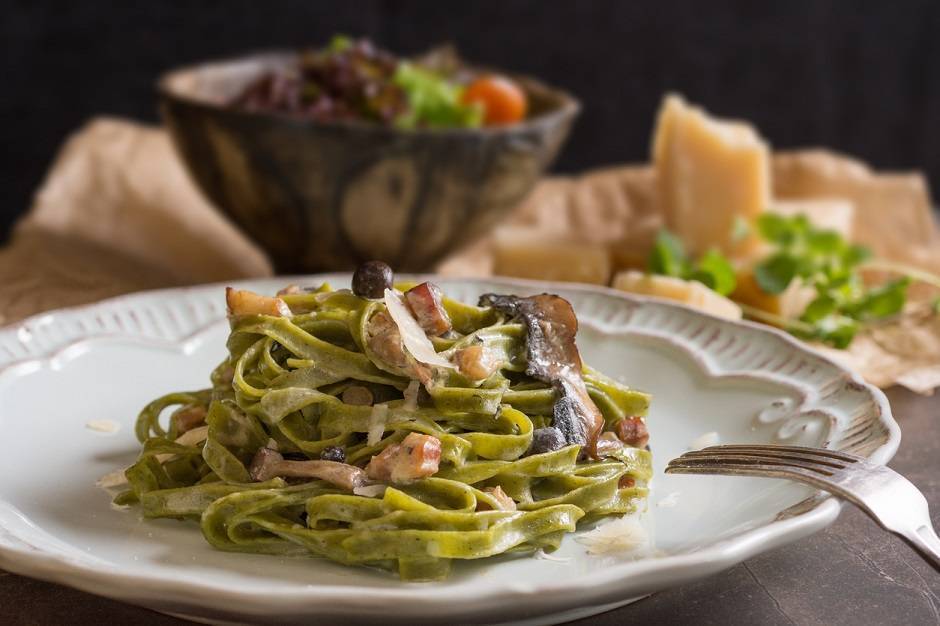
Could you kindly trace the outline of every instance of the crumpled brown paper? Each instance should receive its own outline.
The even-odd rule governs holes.
[[[0,323],[7,323],[49,308],[80,304],[135,290],[270,275],[273,269],[261,250],[203,198],[188,178],[164,131],[117,119],[97,119],[75,133],[65,144],[36,197],[31,211],[17,224],[11,244],[0,252]],[[940,235],[934,225],[924,179],[917,174],[877,174],[858,162],[826,151],[799,151],[774,156],[775,195],[782,198],[847,197],[857,204],[857,239],[873,248],[882,257],[940,270]],[[641,263],[661,222],[655,202],[655,174],[650,166],[611,167],[573,178],[559,177],[544,179],[506,223],[612,247],[615,265],[628,266]],[[921,308],[894,323],[879,326],[859,336],[848,351],[826,350],[880,387],[898,383],[923,394],[940,385],[940,319]],[[483,276],[493,273],[489,240],[477,242],[440,265],[439,271],[448,275]]]

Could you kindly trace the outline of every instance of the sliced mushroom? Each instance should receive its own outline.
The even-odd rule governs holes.
[[[561,431],[568,443],[582,445],[587,456],[597,458],[596,443],[604,424],[603,416],[589,397],[582,375],[582,363],[575,341],[578,322],[570,302],[556,295],[542,294],[525,298],[509,295],[484,294],[480,299],[479,306],[489,306],[522,320],[526,327],[527,374],[544,382],[552,384],[556,391],[557,397],[553,410],[553,425]]]
[[[264,296],[247,290],[238,290],[226,287],[226,301],[228,314],[233,317],[248,315],[263,315],[287,317],[291,317],[291,311],[285,302],[281,298]]]
[[[404,348],[399,327],[388,313],[383,310],[371,316],[366,327],[366,340],[370,348],[381,360],[395,368],[403,371],[411,377],[419,380],[426,385],[431,379],[431,373],[429,368],[409,357]]]
[[[207,413],[207,409],[204,405],[193,404],[185,406],[174,412],[172,419],[176,426],[177,433],[182,434],[192,430],[203,424],[204,424]]]
[[[276,477],[295,477],[317,479],[325,481],[347,490],[352,491],[368,482],[366,474],[361,468],[344,463],[325,460],[311,460],[301,461],[285,460],[281,454],[272,449],[266,447],[258,450],[251,463],[249,470],[249,474],[253,481],[263,482]]]
[[[441,441],[433,436],[412,432],[400,443],[389,446],[378,455],[374,456],[366,468],[366,472],[369,478],[377,481],[399,483],[426,477],[433,475],[438,471],[441,454]]]
[[[428,335],[436,337],[442,335],[452,329],[452,324],[447,311],[443,308],[441,289],[436,285],[429,282],[424,282],[411,289],[404,294],[406,303],[421,327]]]
[[[374,400],[372,392],[366,387],[359,385],[351,385],[344,390],[341,396],[342,402],[346,404],[360,406],[371,406]]]

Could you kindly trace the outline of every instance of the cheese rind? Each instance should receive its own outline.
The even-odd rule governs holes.
[[[657,173],[658,199],[668,228],[681,238],[689,251],[696,256],[715,246],[728,255],[735,256],[746,253],[756,244],[757,238],[752,234],[741,239],[734,238],[736,220],[742,219],[750,225],[770,203],[770,149],[753,127],[744,122],[714,119],[698,107],[690,106],[678,95],[667,95],[660,109],[652,147],[652,159]]]
[[[663,298],[684,303],[714,315],[731,319],[739,319],[743,316],[740,307],[727,298],[710,289],[698,281],[689,281],[674,277],[654,275],[632,270],[617,273],[613,281],[613,288],[626,292]]]

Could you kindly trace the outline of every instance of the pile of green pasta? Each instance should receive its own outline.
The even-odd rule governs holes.
[[[376,566],[397,571],[403,580],[432,580],[447,577],[453,559],[475,559],[516,551],[553,550],[576,523],[633,511],[646,495],[651,468],[649,451],[625,446],[615,458],[579,462],[579,445],[527,456],[534,429],[550,424],[555,393],[549,386],[526,376],[525,329],[494,310],[443,299],[455,330],[447,339],[433,338],[435,349],[444,354],[479,341],[499,355],[504,366],[482,383],[473,383],[454,371],[446,375],[415,408],[402,397],[410,381],[378,367],[362,340],[366,320],[386,306],[325,285],[313,292],[282,296],[293,317],[246,316],[232,320],[227,359],[211,373],[212,388],[166,395],[151,402],[139,415],[135,433],[144,446],[137,462],[125,471],[130,488],[115,499],[118,504],[139,503],[145,517],[197,520],[208,542],[221,550],[274,554],[308,553],[346,564]],[[253,483],[247,468],[258,449],[276,442],[279,452],[316,459],[326,446],[345,446],[347,462],[361,467],[386,447],[400,441],[411,432],[433,435],[442,442],[440,471],[432,477],[387,487],[381,496],[356,495],[320,480],[276,479]],[[584,376],[590,395],[610,425],[626,416],[645,415],[650,398],[586,367]],[[389,404],[384,434],[376,445],[367,445],[371,407],[344,404],[339,396],[351,384],[368,386],[377,400]],[[207,407],[207,439],[192,444],[180,443],[175,421],[166,415],[192,405]],[[498,486],[518,503],[515,511],[501,510],[484,489]]]

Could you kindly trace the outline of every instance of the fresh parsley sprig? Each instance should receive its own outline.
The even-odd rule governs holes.
[[[758,286],[768,294],[780,294],[796,281],[815,290],[816,295],[797,320],[802,323],[787,329],[803,338],[821,341],[839,348],[847,348],[863,324],[896,315],[902,311],[906,302],[910,278],[905,276],[873,288],[865,287],[859,269],[872,256],[866,247],[849,243],[837,232],[814,227],[804,215],[788,217],[766,212],[757,221],[757,229],[762,238],[774,246],[774,251],[755,266],[754,275]]]
[[[693,262],[686,252],[681,241],[667,230],[661,230],[658,234],[648,261],[648,268],[651,273],[677,277],[687,280],[696,280],[722,295],[727,295],[734,291],[736,284],[736,275],[731,262],[716,249],[710,250]]]
[[[940,288],[940,277],[918,268],[873,258],[866,247],[850,243],[835,231],[816,228],[804,214],[790,217],[766,212],[755,222],[757,233],[773,247],[770,253],[753,267],[755,282],[764,293],[778,296],[795,284],[813,289],[816,294],[798,318],[785,318],[741,304],[746,314],[755,319],[780,326],[799,337],[822,342],[841,349],[846,348],[865,325],[888,319],[902,312],[907,301],[907,289],[914,280]],[[686,252],[680,239],[663,229],[658,234],[648,261],[648,270],[652,273],[699,281],[722,295],[730,295],[736,288],[736,273],[730,261],[715,248],[694,261]],[[901,276],[876,287],[866,286],[860,272],[865,269],[885,271]],[[940,314],[940,297],[933,304],[934,311]]]

